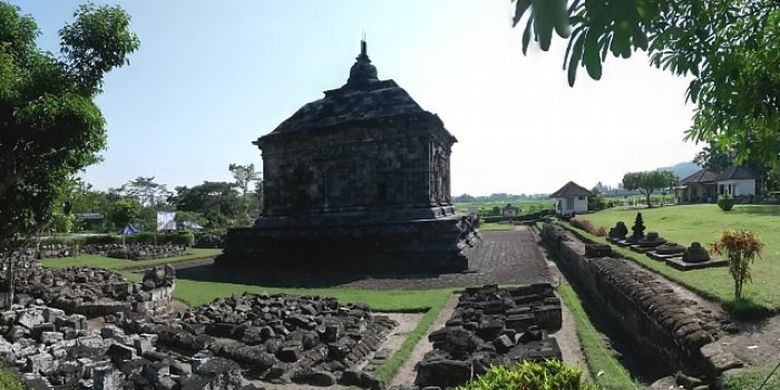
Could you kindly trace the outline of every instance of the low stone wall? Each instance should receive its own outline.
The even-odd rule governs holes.
[[[699,376],[716,377],[721,373],[702,352],[702,347],[716,340],[723,335],[723,326],[729,321],[682,298],[656,274],[633,265],[626,260],[607,257],[584,258],[585,245],[562,228],[551,224],[545,224],[541,235],[562,271],[595,310],[618,332],[622,333],[645,364],[650,364],[669,372],[682,371]]]

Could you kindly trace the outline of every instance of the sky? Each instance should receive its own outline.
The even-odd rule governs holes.
[[[568,86],[562,64],[566,41],[558,39],[548,53],[533,46],[525,57],[521,51],[522,28],[512,28],[513,4],[508,1],[431,0],[353,1],[344,0],[252,1],[142,1],[118,1],[132,17],[131,29],[141,38],[141,48],[130,56],[130,65],[110,72],[105,79],[104,92],[95,99],[107,121],[108,147],[100,164],[87,168],[82,176],[97,189],[116,187],[139,176],[153,176],[171,189],[180,185],[195,185],[205,181],[232,181],[227,165],[253,163],[262,170],[260,151],[249,142],[267,133],[307,102],[323,97],[322,91],[342,86],[357,53],[362,32],[367,36],[368,52],[382,79],[393,79],[425,109],[438,115],[458,141],[452,149],[452,194],[551,193],[570,180],[591,188],[598,181],[616,186],[625,172],[651,169],[691,160],[702,145],[683,142],[683,132],[690,126],[693,106],[684,102],[687,80],[649,66],[647,55],[638,51],[629,59],[608,58],[601,81],[591,80],[581,68],[574,88]],[[60,52],[57,31],[71,19],[80,1],[12,0],[25,13],[35,18],[41,31],[39,46],[54,53]]]

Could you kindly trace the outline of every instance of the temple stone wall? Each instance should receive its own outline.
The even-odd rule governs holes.
[[[657,275],[631,266],[622,259],[604,257],[584,258],[584,244],[568,235],[562,228],[545,223],[542,233],[542,238],[556,259],[559,266],[573,284],[579,287],[578,292],[585,295],[593,308],[631,345],[631,349],[641,358],[642,364],[671,372],[680,370],[691,374],[717,376],[715,366],[702,352],[702,347],[716,340],[722,333],[718,319],[692,313],[691,303],[681,299],[664,283],[660,283]]]
[[[423,207],[452,204],[449,192],[449,165],[451,142],[432,133],[431,128],[441,127],[441,122],[430,114],[399,120],[386,120],[321,130],[302,137],[279,135],[264,143],[263,156],[265,176],[264,181],[264,216],[292,214],[347,211],[397,207]]]

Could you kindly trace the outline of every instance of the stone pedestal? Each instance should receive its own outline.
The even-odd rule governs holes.
[[[462,250],[476,242],[471,222],[466,216],[454,213],[451,207],[421,209],[394,209],[355,213],[330,213],[292,217],[259,218],[254,227],[231,229],[227,234],[224,252],[215,261],[216,266],[230,268],[251,268],[261,270],[308,272],[360,272],[383,273],[434,272],[458,272],[468,269],[468,261]]]

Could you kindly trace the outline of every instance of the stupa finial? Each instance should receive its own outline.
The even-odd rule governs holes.
[[[348,81],[348,85],[364,85],[372,80],[377,80],[377,69],[372,65],[367,53],[367,45],[365,32],[363,32],[361,41],[360,54],[356,57],[356,61],[350,71],[350,76]]]

